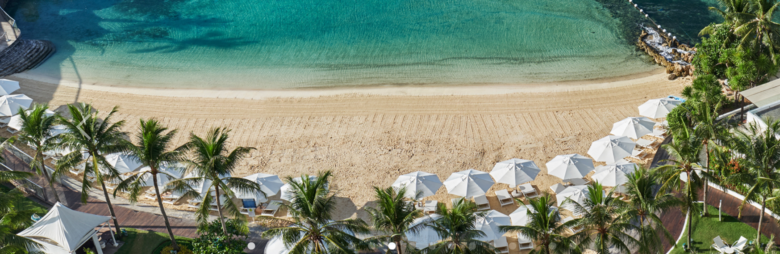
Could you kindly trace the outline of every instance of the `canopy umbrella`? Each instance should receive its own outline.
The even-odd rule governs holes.
[[[5,116],[12,116],[18,113],[20,108],[25,110],[29,108],[33,101],[31,98],[23,94],[17,94],[15,95],[10,95],[0,96],[0,117]]]
[[[9,95],[20,88],[19,83],[20,82],[6,79],[0,79],[0,95]]]
[[[538,167],[533,161],[513,158],[509,160],[500,162],[496,164],[490,173],[491,176],[496,179],[498,183],[505,183],[513,188],[518,185],[528,182],[533,181],[541,170]]]
[[[22,126],[23,126],[24,122],[19,114],[16,114],[16,112],[13,113],[16,115],[14,115],[10,118],[8,123],[7,126],[15,130],[21,130]],[[46,109],[44,115],[47,116],[53,116],[56,112]],[[32,112],[31,110],[27,110],[28,114]]]
[[[421,230],[415,233],[409,231],[405,232],[408,241],[415,242],[415,248],[419,249],[423,249],[434,243],[436,243],[442,239],[432,227],[423,227]],[[442,216],[438,214],[432,214],[426,216],[415,219],[410,225],[409,228],[419,225],[423,223],[427,223],[431,221],[440,219]]]
[[[420,171],[402,175],[391,185],[397,191],[405,187],[406,191],[404,197],[415,200],[434,195],[442,185],[442,183],[437,175]],[[419,191],[420,196],[417,195]]]
[[[507,226],[512,224],[510,217],[506,215],[495,210],[491,210],[483,216],[478,216],[474,223],[475,229],[479,230],[485,233],[485,237],[478,237],[477,240],[488,241],[492,241],[500,238],[504,234],[499,230],[499,226]]]
[[[582,201],[588,199],[589,191],[588,186],[584,185],[580,185],[576,186],[572,186],[565,189],[560,193],[556,195],[557,203],[560,208],[566,209],[570,211],[575,212],[575,205],[569,202],[563,204],[565,200],[569,199],[572,201],[582,205]]]
[[[546,163],[548,174],[558,177],[565,181],[568,180],[582,178],[594,169],[593,161],[589,158],[578,154],[570,154],[566,155],[559,155],[553,158],[550,162]]]
[[[137,157],[128,154],[122,153],[114,153],[105,156],[106,162],[110,165],[120,174],[132,172],[138,169],[143,165]],[[109,172],[101,167],[101,171],[104,175]]]
[[[257,202],[267,202],[267,197],[270,196],[276,195],[280,190],[284,184],[281,180],[277,175],[266,174],[262,173],[257,173],[242,178],[259,183],[261,191],[255,191],[252,193],[243,192],[236,189],[232,189],[238,199],[253,199]]]
[[[588,151],[588,155],[592,156],[597,161],[603,161],[609,163],[615,163],[615,162],[631,155],[636,143],[627,137],[623,136],[616,136],[610,135],[593,142]]]
[[[177,169],[170,167],[163,166],[158,168],[158,172],[165,172],[163,173],[157,173],[157,180],[158,186],[163,186],[172,180],[175,180],[181,178],[183,172]],[[151,174],[146,174],[142,176],[142,180],[145,186],[153,186],[154,182],[153,183],[153,178]],[[151,171],[150,167],[146,166],[139,170],[139,174]]]
[[[530,217],[529,215],[536,212],[534,208],[531,206],[525,205],[521,205],[513,212],[509,215],[510,219],[511,219],[512,225],[521,226],[525,226],[529,221],[530,223]]]
[[[643,136],[652,133],[654,128],[655,122],[645,117],[628,117],[614,124],[612,129],[610,133],[617,136],[625,136],[629,137],[633,139],[638,139]]]
[[[662,98],[658,99],[652,99],[643,104],[638,107],[640,115],[652,118],[661,118],[665,117],[674,108],[682,103],[682,101],[666,98]]]
[[[621,160],[614,164],[609,164],[605,166],[601,166],[597,168],[595,173],[590,177],[604,186],[608,186],[613,187],[617,186],[622,185],[628,182],[628,175],[634,173],[636,170],[637,165],[624,160]]]
[[[281,188],[281,199],[289,201],[292,201],[294,198],[293,188],[291,184],[289,183],[285,183]],[[309,176],[309,181],[316,181],[318,177],[314,176]],[[301,177],[297,177],[292,180],[298,183],[301,183]],[[327,189],[328,188],[328,184],[326,182],[325,188]]]
[[[450,194],[458,195],[467,198],[480,195],[484,195],[490,187],[495,183],[488,173],[471,169],[454,173],[444,182],[444,184]]]

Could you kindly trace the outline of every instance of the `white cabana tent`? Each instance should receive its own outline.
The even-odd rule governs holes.
[[[580,185],[578,186],[574,186],[568,187],[558,194],[556,196],[558,206],[562,208],[562,209],[566,209],[572,212],[576,213],[575,205],[569,202],[564,203],[564,201],[568,199],[581,205],[583,204],[582,201],[588,199],[589,191],[588,186],[584,185]]]
[[[281,180],[277,175],[266,174],[262,173],[257,173],[242,178],[258,183],[262,192],[256,191],[253,193],[249,193],[237,190],[238,189],[232,189],[238,199],[254,199],[258,203],[268,202],[267,197],[270,196],[276,195],[284,184]]]
[[[402,175],[391,185],[397,191],[405,187],[406,191],[404,197],[415,200],[434,195],[442,185],[442,183],[437,175],[420,171]],[[419,191],[420,196],[416,196]]]
[[[4,79],[0,79],[0,95],[8,95],[17,90],[20,88],[19,83],[20,82],[12,80]]]
[[[162,187],[169,182],[177,179],[181,178],[183,172],[169,167],[163,166],[158,169],[157,182],[158,186]],[[153,186],[154,182],[153,183],[153,178],[151,174],[143,174],[142,179],[144,186]],[[147,167],[143,167],[139,170],[139,174],[151,171],[151,167],[145,166]]]
[[[628,117],[614,124],[612,129],[610,133],[617,136],[625,136],[629,137],[633,139],[638,139],[644,135],[651,134],[656,123],[648,118],[644,117]]]
[[[410,232],[404,232],[409,242],[410,241],[415,242],[415,248],[419,249],[423,249],[434,243],[435,243],[441,240],[441,237],[430,227],[425,227],[416,233]],[[415,219],[410,226],[410,228],[419,225],[423,223],[427,223],[433,220],[439,220],[442,216],[438,214],[432,214],[426,216]]]
[[[444,182],[444,184],[448,191],[448,193],[468,198],[475,196],[484,195],[487,191],[494,183],[494,181],[488,173],[471,169],[454,173]]]
[[[511,225],[511,221],[510,217],[506,215],[495,210],[490,210],[484,216],[478,216],[474,223],[475,229],[482,231],[486,234],[486,236],[477,238],[478,240],[487,241],[491,241],[499,239],[504,234],[499,230],[499,226],[506,226]]]
[[[109,165],[111,165],[119,174],[123,174],[127,173],[132,172],[138,169],[143,165],[137,157],[123,153],[115,153],[104,156]],[[101,172],[104,174],[109,174],[105,169],[101,168]]]
[[[553,158],[550,162],[546,163],[548,174],[558,177],[565,181],[573,179],[581,179],[591,171],[594,170],[594,167],[592,159],[586,157],[578,154],[571,154],[567,155],[559,155]]]
[[[0,117],[9,117],[17,114],[20,108],[25,110],[29,108],[33,101],[31,98],[23,94],[18,94],[14,95],[10,95],[0,96]]]
[[[68,208],[57,202],[49,211],[46,215],[30,227],[17,234],[17,235],[39,242],[43,242],[43,252],[48,253],[75,253],[76,250],[91,238],[96,246],[100,246],[96,235],[99,229],[94,229],[106,223],[110,229],[111,225],[107,223],[110,217],[91,214],[75,211]],[[98,254],[102,254],[102,249],[97,248]],[[111,234],[113,239],[113,231]]]
[[[513,158],[509,160],[500,162],[495,165],[490,174],[499,183],[505,183],[513,188],[521,184],[528,182],[533,181],[541,170],[538,167],[533,161]]]
[[[682,101],[666,98],[662,98],[658,99],[652,99],[643,104],[638,107],[640,115],[652,118],[661,118],[665,117],[670,111],[682,103]]]
[[[627,137],[623,136],[616,136],[610,135],[593,142],[588,151],[588,155],[592,157],[597,161],[601,161],[609,163],[615,163],[615,162],[631,155],[636,143]]]
[[[590,177],[604,186],[608,186],[613,187],[622,185],[628,182],[628,175],[636,171],[637,165],[624,160],[621,160],[614,164],[609,164],[605,166],[597,167],[596,172]]]

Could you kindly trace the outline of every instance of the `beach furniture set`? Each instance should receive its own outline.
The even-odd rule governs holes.
[[[720,253],[725,253],[729,254],[734,253],[743,253],[748,244],[748,240],[744,236],[740,236],[740,237],[737,241],[730,245],[725,243],[720,236],[716,236],[713,240],[712,248]]]

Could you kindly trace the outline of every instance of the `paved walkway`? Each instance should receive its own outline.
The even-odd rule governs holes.
[[[708,187],[708,191],[707,204],[715,207],[719,207],[719,202],[722,201],[722,212],[736,217],[739,213],[738,209],[741,204],[742,200],[728,194],[717,188]],[[679,237],[682,231],[685,218],[685,214],[679,209],[670,209],[662,214],[661,217],[664,225],[671,234],[675,240]],[[762,225],[762,234],[769,236],[772,235],[779,236],[776,239],[776,244],[780,244],[780,227],[777,221],[766,213]],[[742,211],[742,216],[739,220],[757,229],[760,212],[760,209],[750,205],[746,205]],[[664,165],[663,160],[669,159],[669,154],[660,147],[654,158],[651,168],[661,165]],[[664,251],[670,250],[672,244],[664,240]],[[699,192],[699,200],[703,199],[703,192]],[[670,142],[672,138],[668,138],[663,142],[665,144]],[[755,238],[755,236],[744,236],[748,239]]]

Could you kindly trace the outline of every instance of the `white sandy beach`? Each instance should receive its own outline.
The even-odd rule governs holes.
[[[124,88],[92,85],[54,84],[22,75],[10,77],[21,82],[21,93],[27,94],[37,102],[48,103],[54,107],[76,101],[91,103],[105,112],[115,105],[121,107],[115,119],[128,121],[125,130],[135,132],[140,118],[156,118],[166,125],[181,130],[175,144],[184,143],[189,132],[204,134],[210,127],[223,126],[232,129],[232,145],[257,147],[238,169],[237,177],[259,172],[289,176],[313,174],[321,170],[332,170],[334,174],[333,184],[340,204],[337,219],[358,216],[365,219],[363,207],[372,203],[373,195],[372,186],[388,187],[399,175],[420,170],[437,174],[443,182],[451,173],[472,168],[488,172],[496,162],[512,158],[534,160],[542,171],[532,184],[544,192],[561,180],[546,174],[545,163],[557,155],[576,153],[585,155],[591,142],[608,135],[613,123],[630,116],[638,116],[637,106],[649,99],[678,94],[684,86],[690,83],[689,79],[667,80],[665,74],[659,73],[627,80],[586,84],[455,87],[400,87],[325,89],[297,91],[226,91]],[[491,190],[487,195],[494,209],[508,214],[518,206],[500,207]],[[452,197],[443,186],[435,196],[427,198],[448,204]],[[508,188],[503,184],[496,184],[492,189]]]

